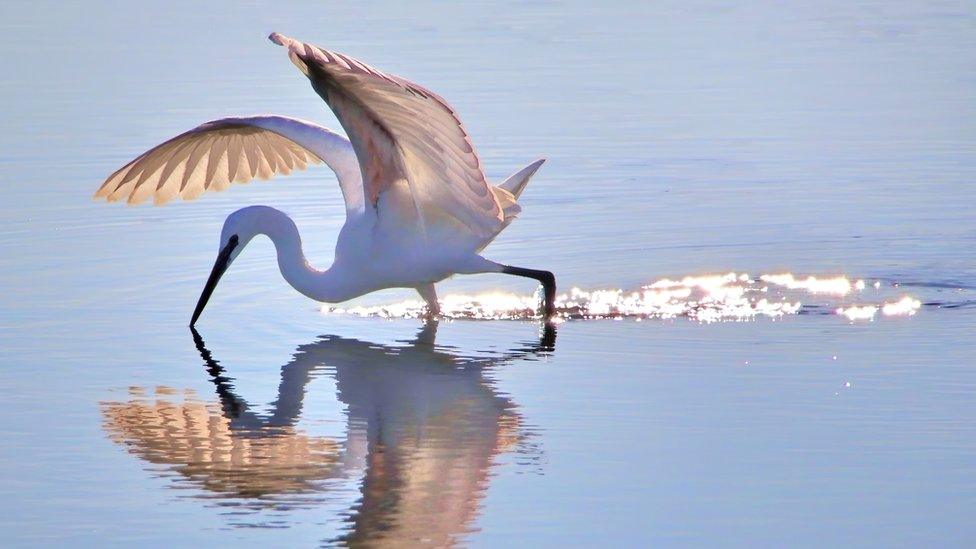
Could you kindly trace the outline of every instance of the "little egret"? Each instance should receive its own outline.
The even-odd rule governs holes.
[[[545,159],[535,161],[495,187],[488,182],[477,153],[456,112],[438,95],[405,79],[384,73],[348,56],[272,33],[269,40],[287,48],[289,57],[333,111],[349,138],[307,121],[272,115],[225,118],[208,122],[150,149],[110,175],[94,197],[139,203],[152,196],[157,205],[175,198],[193,199],[207,191],[227,189],[232,182],[243,183],[325,162],[336,174],[346,206],[346,220],[338,235],[333,265],[324,271],[315,269],[306,261],[297,227],[289,216],[269,206],[252,206],[235,211],[226,218],[221,232],[218,256],[190,320],[194,326],[222,275],[254,236],[267,235],[275,245],[279,268],[285,280],[300,293],[320,302],[338,303],[381,289],[399,287],[414,288],[424,300],[431,316],[439,313],[434,284],[456,274],[501,273],[537,279],[544,288],[543,318],[553,316],[556,280],[551,272],[499,264],[479,254],[520,212],[517,199]]]

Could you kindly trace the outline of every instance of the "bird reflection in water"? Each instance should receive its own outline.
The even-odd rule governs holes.
[[[496,456],[520,446],[526,452],[525,433],[512,401],[498,394],[484,376],[485,370],[507,361],[539,357],[554,349],[555,330],[548,325],[539,339],[501,355],[464,357],[434,345],[437,321],[429,321],[414,340],[403,346],[387,346],[329,335],[297,349],[289,363],[282,367],[278,396],[267,415],[255,412],[235,391],[231,380],[194,330],[193,336],[219,398],[219,403],[204,402],[190,392],[157,387],[152,399],[144,389],[132,388],[130,401],[102,403],[104,427],[111,439],[148,463],[164,466],[162,474],[179,480],[170,486],[203,488],[202,497],[215,498],[222,504],[232,501],[238,509],[311,507],[344,479],[361,478],[359,499],[345,518],[345,535],[333,541],[353,544],[420,543],[438,546],[451,545],[470,530]],[[306,384],[322,372],[335,377],[339,399],[348,409],[344,441],[309,435],[296,426],[301,416]]]

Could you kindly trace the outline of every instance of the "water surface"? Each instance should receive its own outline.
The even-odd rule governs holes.
[[[334,544],[362,542],[486,545],[971,545],[976,497],[976,305],[976,150],[975,9],[956,2],[829,2],[807,7],[689,3],[386,5],[187,3],[70,5],[14,2],[1,7],[0,175],[6,193],[0,208],[0,407],[0,526],[9,545]],[[111,206],[89,199],[104,177],[146,148],[211,118],[268,111],[339,125],[267,35],[275,30],[346,53],[435,89],[457,107],[496,182],[540,155],[549,159],[522,197],[523,214],[485,253],[499,262],[554,270],[566,297],[564,321],[549,333],[522,311],[534,291],[529,281],[487,275],[455,279],[438,288],[463,311],[505,293],[509,320],[450,319],[425,324],[402,305],[412,294],[389,290],[343,306],[366,314],[324,310],[288,288],[276,271],[271,243],[256,240],[228,272],[194,334],[184,327],[215,255],[223,217],[244,204],[268,204],[294,216],[313,262],[326,265],[344,212],[334,178],[324,167],[163,208]],[[762,279],[788,273],[796,280],[846,280],[846,292],[821,292]],[[919,303],[890,316],[883,308],[907,297]],[[718,287],[693,282],[730,273],[736,278]],[[750,313],[763,298],[782,314]]]

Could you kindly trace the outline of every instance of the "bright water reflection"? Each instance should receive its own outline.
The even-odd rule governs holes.
[[[437,321],[427,322],[414,340],[395,347],[327,335],[296,350],[291,361],[282,367],[277,397],[267,414],[255,412],[246,400],[237,395],[227,369],[215,359],[196,330],[193,338],[216,390],[218,402],[208,402],[191,391],[177,391],[170,388],[130,388],[128,400],[101,403],[105,431],[111,439],[148,464],[154,475],[172,479],[172,486],[202,489],[195,496],[233,510],[230,525],[267,526],[287,524],[287,510],[319,504],[335,486],[334,479],[356,479],[362,496],[347,514],[345,530],[335,541],[396,546],[419,543],[438,547],[457,543],[458,537],[471,531],[496,455],[515,450],[532,455],[516,407],[508,398],[498,394],[483,374],[496,365],[554,351],[555,329],[547,327],[539,340],[503,354],[465,357],[435,345]],[[335,378],[339,399],[346,407],[346,430],[341,440],[309,435],[295,426],[301,418],[306,387],[314,377],[324,374]]]
[[[940,0],[781,2],[323,2],[64,2],[36,0],[0,4],[0,179],[0,412],[0,544],[16,546],[312,546],[362,532],[406,533],[432,474],[451,478],[450,506],[438,534],[486,546],[970,546],[976,534],[976,337],[976,78],[976,5]],[[273,112],[339,127],[331,113],[267,36],[275,30],[342,51],[437,91],[459,112],[494,182],[541,155],[550,159],[522,195],[523,214],[485,251],[494,261],[555,271],[569,319],[559,325],[559,350],[543,360],[534,351],[507,352],[538,329],[534,321],[441,321],[437,347],[401,342],[418,328],[410,292],[385,292],[351,305],[387,318],[326,313],[282,282],[269,242],[252,243],[224,279],[200,326],[232,387],[205,372],[186,324],[214,258],[221,223],[229,212],[249,204],[273,205],[295,218],[313,265],[329,265],[344,211],[336,179],[322,167],[160,208],[94,204],[90,195],[110,172],[156,143],[216,117]],[[531,282],[489,275],[453,278],[437,288],[457,317],[525,319],[536,305]],[[290,387],[305,383],[301,368],[279,366],[319,355],[300,400]],[[458,409],[459,425],[446,423],[436,406]],[[720,281],[730,270],[753,281]],[[452,454],[433,442],[458,443]],[[384,415],[384,398],[400,409]]]
[[[874,281],[869,288],[863,279],[851,280],[846,276],[796,278],[790,273],[752,277],[748,274],[730,272],[722,275],[686,276],[678,280],[662,279],[634,291],[611,289],[589,291],[575,288],[556,297],[554,322],[587,319],[670,319],[681,317],[704,322],[740,321],[766,317],[774,319],[795,314],[838,314],[853,320],[873,320],[879,311],[885,316],[913,316],[923,304],[913,296],[899,292],[897,286]],[[441,299],[441,315],[447,318],[485,320],[539,319],[540,296],[523,296],[510,293],[492,292],[472,295],[448,294]],[[324,305],[321,310],[325,313],[387,318],[421,318],[427,315],[425,304],[416,298],[390,304],[347,306]],[[958,305],[959,301],[947,302],[933,301],[929,306]],[[813,297],[819,297],[815,303],[807,303]],[[820,294],[826,294],[832,300],[825,300]]]

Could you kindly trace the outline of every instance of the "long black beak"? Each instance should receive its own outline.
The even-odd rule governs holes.
[[[237,235],[232,235],[227,244],[219,253],[205,286],[199,298],[193,313],[189,326],[193,327],[209,300],[218,282],[227,269],[230,259],[231,254],[238,244],[238,239]]]

